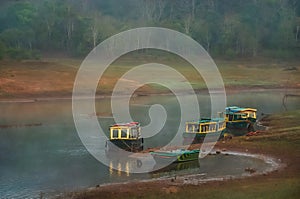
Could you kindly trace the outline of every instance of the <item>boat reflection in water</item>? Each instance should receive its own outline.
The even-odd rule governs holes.
[[[125,175],[128,176],[130,175],[129,166],[129,162],[122,162],[124,163],[117,161],[110,161],[109,168],[109,172],[110,176],[117,174],[117,176],[121,176]],[[114,169],[115,168],[117,169]]]
[[[200,164],[199,160],[193,160],[193,161],[174,163],[173,163],[163,168],[158,164],[155,165],[153,169],[154,170],[151,174],[154,176],[152,177],[160,177],[167,176],[173,173],[180,174],[185,174],[194,173],[195,170],[195,174],[199,169],[200,168]]]
[[[149,153],[130,153],[121,149],[117,150],[111,151],[106,151],[106,156],[109,162],[109,170],[110,176],[113,175],[117,174],[119,176],[130,176],[131,173],[146,173],[143,171],[151,170],[155,164],[155,162]]]
[[[138,179],[142,180],[152,178],[169,177],[173,177],[194,174],[200,174],[202,179],[206,179],[224,177],[237,177],[250,176],[249,172],[244,169],[249,168],[253,168],[255,171],[255,173],[263,173],[267,169],[271,168],[273,163],[260,158],[244,155],[233,153],[227,152],[218,154],[216,153],[212,153],[204,158],[196,160],[185,162],[173,163],[167,166],[163,163],[156,163],[154,159],[150,155],[144,159],[141,159],[130,157],[115,158],[110,160],[109,169],[109,173],[111,178],[117,177],[114,179],[120,182],[120,179]],[[135,174],[138,172],[131,172],[140,169],[139,166],[144,167],[146,166],[152,172],[141,174]]]
[[[164,163],[156,163],[152,156],[150,155],[146,157],[143,159],[127,156],[118,155],[118,157],[111,157],[109,160],[109,172],[110,176],[122,177],[126,176],[127,177],[131,177],[135,175],[133,174],[138,172],[131,172],[145,166],[149,168],[150,174],[153,177],[158,177],[169,176],[170,174],[171,173],[176,172],[176,174],[183,174],[194,173],[199,172],[199,169],[200,165],[199,160],[195,160],[186,162],[173,163],[167,166],[166,167]]]

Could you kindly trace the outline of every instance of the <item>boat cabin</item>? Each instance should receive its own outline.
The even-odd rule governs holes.
[[[206,136],[218,136],[223,134],[226,128],[226,123],[224,119],[225,118],[216,118],[212,119],[200,119],[199,121],[195,122],[186,122],[185,131],[183,134],[183,139],[184,137],[183,144],[185,144],[200,143],[204,138]]]
[[[227,130],[229,133],[235,136],[238,136],[246,134],[247,132],[254,131],[254,124],[256,121],[256,115],[257,109],[251,108],[245,108],[234,106],[229,106],[231,107],[226,107],[225,112],[226,113],[222,113],[225,117],[226,124]]]
[[[129,123],[118,123],[111,126],[110,125],[109,132],[109,141],[107,141],[106,148],[107,146],[107,151],[117,151],[124,150],[134,152],[143,150],[143,139],[141,136],[141,128],[139,123],[137,122],[131,122]]]
[[[226,122],[235,121],[241,121],[250,120],[251,122],[255,122],[256,120],[256,115],[257,109],[249,108],[243,108],[235,106],[230,106],[232,107],[226,107],[225,112],[225,118]]]
[[[136,140],[141,138],[141,132],[140,134],[141,129],[140,124],[137,122],[130,122],[132,123],[127,123],[115,124],[111,126],[110,127],[110,140],[121,140],[119,139],[128,140]]]
[[[186,122],[186,130],[185,128],[186,133],[198,133],[202,134],[218,132],[223,130],[226,128],[226,124],[224,120],[224,119],[219,118],[221,119],[202,119],[197,122]]]

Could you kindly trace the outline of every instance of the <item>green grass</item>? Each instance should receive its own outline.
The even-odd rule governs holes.
[[[247,186],[247,184],[241,186],[239,183],[230,183],[230,187],[224,183],[224,186],[219,186],[216,188],[204,186],[190,187],[183,187],[179,192],[167,194],[162,192],[158,193],[148,193],[144,195],[124,197],[125,198],[135,198],[154,199],[158,198],[173,199],[193,198],[218,199],[282,199],[284,198],[295,199],[299,198],[300,190],[300,184],[298,179],[288,179],[279,182],[275,181],[257,182],[256,184]]]
[[[298,66],[299,63],[278,62],[271,60],[261,60],[257,61],[253,60],[249,61],[229,61],[217,60],[216,64],[223,79],[226,88],[280,88],[293,87],[300,88],[300,71],[284,71],[285,66]],[[206,89],[206,84],[201,76],[188,62],[173,55],[166,55],[169,59],[165,59],[161,57],[146,57],[137,59],[133,59],[129,54],[117,60],[106,72],[106,74],[111,83],[111,87],[106,87],[107,90],[113,89],[113,85],[121,75],[135,66],[146,63],[157,62],[171,67],[183,75],[191,84],[194,89]],[[150,86],[153,90],[159,93],[162,92],[166,92],[167,89],[163,89],[158,86]],[[215,78],[212,75],[210,79]]]
[[[75,78],[78,69],[82,61],[78,59],[70,59],[66,58],[62,59],[49,58],[38,61],[0,61],[0,98],[10,97],[34,96],[43,97],[44,93],[49,96],[60,97],[60,95],[69,95],[72,91]],[[234,89],[271,88],[300,88],[300,69],[293,71],[284,71],[285,66],[292,66],[297,68],[300,62],[280,62],[272,60],[245,60],[231,61],[217,60],[216,63],[223,79],[227,90]],[[98,94],[110,95],[116,83],[123,74],[136,66],[147,63],[155,62],[167,65],[173,68],[184,76],[194,89],[199,90],[206,89],[206,85],[200,74],[188,63],[184,60],[173,55],[162,53],[161,55],[147,56],[143,54],[133,55],[126,55],[116,60],[105,72],[100,81],[97,91]],[[169,92],[167,88],[155,85],[147,85],[138,91],[144,94],[163,93]],[[214,75],[208,78],[213,79]]]

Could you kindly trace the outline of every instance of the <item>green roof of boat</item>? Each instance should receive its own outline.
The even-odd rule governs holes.
[[[253,108],[246,108],[234,106],[229,106],[231,107],[226,107],[226,114],[233,113],[235,113],[247,111],[252,111],[256,112],[257,110]]]
[[[150,154],[156,154],[166,156],[172,156],[186,154],[198,153],[201,151],[198,149],[192,150],[178,149],[176,150],[164,151],[160,151],[150,152]]]
[[[203,125],[203,123],[216,122],[222,122],[226,120],[223,118],[211,118],[213,119],[207,118],[201,118],[200,120],[196,121],[187,121],[187,123],[198,123],[198,124],[202,123]]]

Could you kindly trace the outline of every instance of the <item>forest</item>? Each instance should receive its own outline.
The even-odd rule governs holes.
[[[33,0],[2,0],[0,4],[0,59],[25,59],[40,58],[44,53],[59,52],[74,57],[83,57],[102,41],[115,34],[133,28],[149,26],[164,27],[179,31],[188,35],[198,42],[214,57],[226,58],[249,57],[257,57],[257,56],[288,59],[300,57],[300,1],[295,0],[164,0]]]

